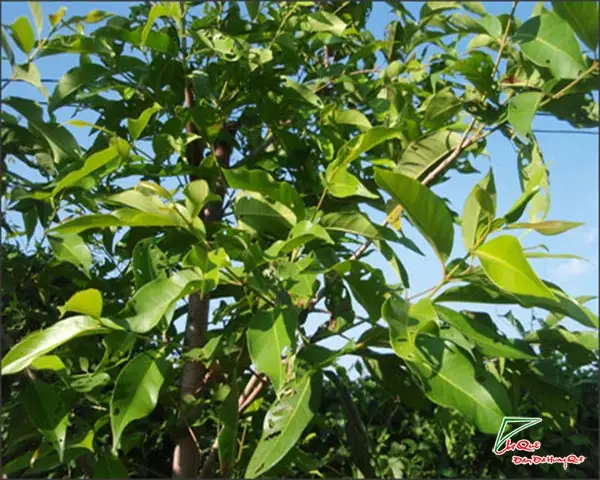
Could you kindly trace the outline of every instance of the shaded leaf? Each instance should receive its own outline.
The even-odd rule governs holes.
[[[95,461],[93,470],[94,478],[114,478],[116,479],[129,477],[127,469],[117,457],[108,454],[104,454],[99,456],[97,460]]]
[[[566,20],[578,36],[589,49],[596,52],[598,45],[598,32],[599,6],[597,2],[576,2],[554,1],[552,3],[553,11],[557,13],[562,19]]]
[[[511,98],[508,105],[508,120],[512,125],[517,133],[525,138],[531,132],[532,123],[543,94],[535,92],[526,92],[517,95]]]
[[[547,236],[560,234],[584,224],[583,222],[561,221],[541,221],[543,222],[527,223],[514,223],[507,225],[507,228],[512,229],[532,229],[539,233]]]
[[[54,235],[48,236],[48,240],[57,259],[63,261],[73,264],[84,272],[89,275],[89,270],[92,263],[92,257],[89,248],[80,236],[73,234],[65,234],[58,236]]]
[[[153,351],[147,351],[139,354],[124,367],[117,378],[114,390],[110,402],[110,420],[113,439],[112,450],[114,455],[117,455],[121,437],[125,429],[131,422],[145,417],[151,413],[157,405],[159,392],[165,379],[166,369],[166,362]]]
[[[49,100],[48,107],[49,113],[68,103],[75,93],[95,80],[109,73],[103,66],[91,63],[72,68],[61,77]]]
[[[322,374],[318,372],[310,376],[305,376],[291,384],[287,390],[282,393],[281,398],[275,401],[269,409],[264,419],[262,435],[246,469],[244,478],[256,478],[266,472],[274,466],[294,447],[301,437],[302,433],[317,411],[320,400],[322,387]]]

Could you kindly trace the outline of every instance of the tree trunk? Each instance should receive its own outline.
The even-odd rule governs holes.
[[[173,454],[172,476],[183,478],[197,477],[201,459],[196,442],[197,436],[195,429],[186,428],[181,430],[181,434],[177,437]],[[202,298],[200,294],[196,293],[189,296],[188,305],[188,314],[185,335],[185,346],[187,350],[204,346],[209,320],[209,308],[210,298],[209,293]],[[186,362],[183,367],[181,383],[181,400],[187,395],[194,395],[205,374],[205,366],[200,362]],[[218,221],[222,218],[222,201],[209,203],[203,210],[200,215],[206,223]],[[225,142],[219,140],[213,147],[213,152],[222,167],[228,168],[231,152],[231,146]],[[197,167],[201,162],[203,157],[203,145],[197,140],[188,144],[186,155],[188,163]],[[216,185],[211,185],[211,189],[221,196],[224,194],[226,187],[220,179]],[[189,108],[193,103],[193,96],[190,88],[186,85],[185,94],[185,106]],[[186,127],[188,133],[198,133],[191,120]],[[199,179],[195,175],[191,175],[191,180]]]

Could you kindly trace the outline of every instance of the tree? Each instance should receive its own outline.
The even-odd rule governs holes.
[[[47,103],[14,96],[2,98],[3,194],[9,196],[3,269],[28,280],[3,290],[5,327],[13,337],[3,358],[5,472],[62,476],[259,476],[279,471],[296,475],[309,462],[311,430],[323,423],[322,389],[336,388],[344,401],[353,475],[395,476],[367,447],[373,440],[352,400],[345,372],[331,369],[344,354],[356,356],[380,390],[397,389],[402,402],[432,402],[492,439],[504,418],[518,411],[523,398],[533,398],[551,423],[568,431],[581,401],[549,360],[559,351],[574,372],[597,361],[597,315],[556,285],[537,276],[528,259],[554,254],[523,247],[511,230],[526,229],[553,236],[580,225],[576,222],[549,220],[549,172],[531,125],[536,112],[545,112],[578,127],[597,124],[598,61],[582,50],[597,52],[597,3],[541,5],[522,23],[514,13],[490,16],[479,2],[424,3],[418,19],[399,1],[386,2],[395,16],[379,41],[366,28],[372,3],[331,1],[324,3],[149,2],[132,6],[128,17],[97,10],[67,19],[63,6],[45,22],[40,3],[30,2],[36,31],[26,16],[1,29],[3,51],[13,70],[8,83],[21,80],[39,88]],[[503,135],[517,148],[521,194],[507,212],[497,212],[493,165],[461,206],[450,205],[433,188],[476,170],[471,162],[485,152],[487,136]],[[411,224],[431,246],[443,268],[443,280],[425,292],[409,297],[410,276],[401,260],[406,248],[421,252],[404,231]],[[487,312],[448,308],[453,301],[544,309],[550,316],[518,339],[507,339]],[[49,96],[35,61],[55,55],[76,55],[80,62],[62,76]],[[397,285],[386,282],[382,271],[368,260],[382,256],[399,276]],[[80,144],[67,127],[88,129],[90,145]],[[325,311],[330,319],[311,333],[308,327],[314,315]],[[589,329],[571,332],[559,323],[569,317]],[[323,347],[323,340],[345,338],[348,343],[336,349]],[[360,323],[369,327],[358,339],[344,335]],[[62,125],[57,116],[71,105],[72,118]],[[22,213],[23,229],[10,220],[10,211]],[[23,250],[21,240],[35,241],[33,252]],[[60,274],[65,286],[58,289],[52,283]],[[96,115],[92,121],[81,120],[82,112]],[[174,323],[185,317],[184,330]],[[470,39],[466,51],[458,43]]]

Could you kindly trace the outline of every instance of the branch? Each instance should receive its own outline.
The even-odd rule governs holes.
[[[252,372],[253,374],[249,380],[243,392],[238,401],[238,415],[242,413],[256,398],[260,393],[262,389],[267,383],[267,381],[265,377]],[[214,441],[212,445],[206,461],[203,466],[200,474],[200,478],[207,478],[209,475],[218,455],[218,436]]]

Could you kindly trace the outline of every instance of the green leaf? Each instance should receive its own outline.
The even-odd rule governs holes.
[[[54,235],[48,236],[48,240],[57,259],[63,261],[73,264],[84,272],[89,275],[89,270],[92,263],[92,257],[89,248],[82,238],[75,234],[65,234],[58,236]]]
[[[289,358],[295,348],[295,333],[297,321],[297,312],[292,309],[278,309],[254,313],[248,326],[247,334],[248,350],[251,358],[258,371],[267,375],[271,381],[276,392],[280,392],[286,382],[286,366],[282,361],[282,353]]]
[[[557,299],[544,283],[538,277],[526,259],[519,241],[515,237],[505,235],[497,237],[485,243],[474,252],[481,262],[486,275],[498,286],[512,293],[519,295],[526,295],[543,298],[554,301]]]
[[[71,296],[67,302],[62,306],[57,308],[63,317],[66,312],[74,312],[95,317],[100,317],[102,312],[103,303],[101,291],[92,288],[77,292]]]
[[[319,239],[330,244],[334,244],[334,242],[326,231],[322,226],[314,224],[306,219],[297,224],[291,229],[287,240],[277,248],[277,256],[281,253],[288,253],[301,246],[302,246],[311,241]]]
[[[54,447],[58,453],[61,463],[64,456],[68,424],[69,408],[61,397],[60,392],[52,385],[46,383],[41,380],[37,379],[30,383],[24,393],[24,401],[25,409],[32,423]]]
[[[344,410],[346,414],[345,423],[345,427],[353,462],[360,470],[365,478],[377,478],[369,459],[372,458],[371,443],[365,426],[360,416],[360,414],[348,390],[340,378],[331,371],[326,371],[325,374],[335,385]]]
[[[146,238],[137,243],[133,251],[132,258],[132,266],[134,274],[135,284],[137,289],[154,280],[161,278],[166,278],[167,257],[156,244],[155,240],[151,238]]]
[[[262,170],[249,170],[243,167],[227,169],[223,171],[229,187],[259,193],[283,204],[290,208],[296,215],[298,219],[303,219],[305,215],[305,207],[301,197],[290,183],[275,181],[270,174]]]
[[[565,79],[575,79],[586,67],[579,44],[569,24],[556,14],[548,13],[533,17],[522,24],[513,37],[514,41],[519,44],[524,55],[535,64],[549,69],[556,78]]]
[[[588,262],[590,261],[578,255],[568,254],[555,254],[540,252],[525,252],[525,256],[529,258],[540,258],[563,259],[573,259]]]
[[[546,298],[535,297],[524,295],[515,295],[500,289],[496,285],[480,283],[463,286],[449,288],[435,298],[435,302],[458,302],[500,304],[517,304],[529,309],[535,307],[565,315],[577,321],[583,325],[594,328],[598,328],[598,317],[571,297],[554,285],[547,281],[543,283],[549,288],[557,300],[550,300]]]
[[[52,27],[55,27],[61,21],[64,16],[66,12],[66,7],[62,6],[57,10],[58,11],[54,14],[49,14],[49,20]]]
[[[129,131],[133,141],[136,141],[140,136],[144,129],[147,125],[152,115],[158,111],[162,108],[159,104],[155,103],[153,106],[146,109],[139,115],[137,119],[127,119],[127,127]]]
[[[269,203],[261,198],[255,198],[241,197],[236,200],[234,209],[236,217],[240,223],[246,225],[257,232],[271,234],[278,236],[286,235],[291,228],[296,222],[296,215],[288,208],[279,202]]]
[[[453,93],[450,88],[446,88],[432,95],[428,101],[424,116],[424,123],[426,127],[433,130],[438,128],[444,125],[460,111],[462,104],[460,100]]]
[[[302,433],[317,411],[320,401],[322,386],[322,374],[318,372],[310,376],[306,376],[295,381],[270,407],[264,419],[262,436],[248,464],[244,478],[256,478],[266,472],[274,466],[294,447],[301,437]]]
[[[409,144],[398,161],[395,171],[412,178],[421,180],[459,145],[461,137],[458,133],[445,130],[441,130],[421,138]]]
[[[336,169],[343,169],[361,155],[381,144],[394,138],[403,138],[402,129],[382,127],[374,127],[371,129],[355,137],[343,145],[338,152],[333,162]],[[332,173],[333,177],[336,174]]]
[[[98,320],[88,316],[74,316],[58,322],[45,330],[40,330],[32,333],[27,336],[7,353],[2,360],[2,371],[3,375],[8,375],[17,373],[26,368],[37,358],[51,351],[72,339],[83,336],[104,333],[108,331]]]
[[[311,32],[328,32],[340,37],[344,32],[347,26],[348,25],[337,16],[331,13],[323,11],[317,11],[319,12],[312,13],[307,16],[306,23],[302,25],[304,29]]]
[[[87,63],[80,66],[72,68],[61,77],[49,100],[48,107],[48,111],[52,112],[58,108],[68,103],[79,90],[101,77],[107,74],[108,70],[99,64]]]
[[[105,149],[92,154],[85,162],[83,167],[68,174],[61,180],[57,183],[52,192],[52,196],[56,196],[61,191],[74,185],[82,179],[87,176],[106,165],[118,156],[117,148],[111,146]]]
[[[494,176],[491,167],[488,173],[474,188],[466,199],[461,219],[463,243],[467,252],[480,242],[484,235],[490,232],[496,211],[496,190]]]
[[[541,221],[543,222],[527,223],[514,223],[507,225],[507,228],[512,229],[532,229],[541,234],[547,236],[560,234],[584,224],[583,222],[559,221]]]
[[[441,261],[445,263],[450,255],[453,246],[454,232],[452,218],[444,202],[429,189],[414,179],[399,173],[375,169],[375,180],[378,185],[392,196],[395,201],[403,207],[416,227],[433,247]]]
[[[13,24],[9,26],[13,39],[21,51],[23,51],[27,56],[31,51],[35,44],[35,35],[31,25],[26,16],[20,16],[15,20]]]
[[[479,312],[458,312],[442,306],[435,306],[436,309],[441,319],[453,327],[477,345],[485,355],[502,358],[528,359],[530,360],[535,358],[535,353],[529,348],[511,341],[499,333],[494,323],[488,314]]]
[[[239,397],[237,384],[234,378],[230,392],[224,401],[220,409],[219,416],[220,423],[222,427],[218,435],[218,450],[222,476],[227,479],[236,459],[238,426],[238,405]]]
[[[145,417],[151,413],[157,405],[159,392],[164,382],[167,368],[166,362],[153,351],[146,351],[139,354],[125,365],[118,376],[110,402],[110,420],[113,439],[112,452],[116,457],[121,437],[125,429],[131,422]]]
[[[340,168],[333,162],[328,165],[325,176],[326,185],[330,194],[338,198],[346,198],[352,196],[358,196],[375,199],[379,198],[378,196],[367,189],[356,176],[348,172],[346,167]]]
[[[415,354],[416,344],[416,340],[419,334],[425,332],[433,332],[437,330],[438,326],[438,322],[437,315],[432,303],[429,299],[424,299],[415,304],[410,305],[399,296],[392,296],[386,300],[382,307],[381,314],[383,318],[389,325],[389,333],[390,343],[394,351],[400,358],[407,359],[413,359]]]
[[[39,89],[42,94],[47,98],[48,94],[45,88],[41,82],[41,77],[39,71],[35,65],[31,62],[26,64],[20,65],[13,65],[12,76],[15,80],[21,80],[26,82],[34,86]]]
[[[553,11],[557,13],[562,19],[566,20],[578,36],[589,49],[595,52],[598,46],[598,32],[599,6],[597,2],[576,2],[554,1],[552,3]]]
[[[457,410],[476,425],[480,431],[490,434],[496,434],[504,417],[510,414],[510,401],[504,387],[496,381],[490,373],[484,370],[477,371],[474,365],[458,346],[448,346],[448,341],[427,335],[422,335],[417,338],[416,361],[409,361],[409,366],[421,379],[425,385],[424,392],[427,397],[436,404]]]
[[[35,22],[38,34],[38,38],[41,38],[41,34],[43,27],[43,15],[42,6],[40,2],[34,1],[29,1],[28,4]]]
[[[123,309],[117,316],[117,324],[137,333],[146,333],[153,329],[160,321],[163,316],[167,314],[174,303],[182,297],[186,284],[179,283],[172,278],[168,279],[159,277],[145,284],[138,290],[134,294]]]
[[[334,123],[344,125],[351,125],[355,126],[364,132],[372,128],[373,128],[370,122],[366,116],[359,111],[354,109],[348,110],[336,110],[333,115],[332,119]]]
[[[37,358],[31,362],[30,367],[35,370],[45,370],[58,371],[65,370],[66,367],[62,360],[56,355],[44,355]]]
[[[503,219],[505,223],[512,223],[517,221],[523,214],[527,206],[537,195],[541,194],[541,185],[546,175],[545,169],[539,169],[532,174],[525,187],[523,192],[506,214],[504,215]]]
[[[525,92],[512,97],[509,102],[508,109],[508,120],[512,125],[517,133],[524,137],[531,133],[531,126],[537,110],[542,98],[542,94],[535,92]]]
[[[58,164],[65,160],[79,160],[79,147],[74,137],[63,127],[59,125],[51,123],[47,123],[42,120],[43,112],[40,106],[35,102],[21,98],[13,98],[3,99],[4,103],[14,109],[28,121],[28,127],[37,132],[43,137],[52,151],[54,162]]]
[[[174,19],[178,23],[180,22],[182,13],[181,11],[180,4],[176,2],[161,2],[153,5],[148,15],[148,18],[141,34],[141,43],[142,49],[145,45],[153,25],[158,18],[166,16]]]
[[[93,473],[94,478],[113,478],[117,479],[128,478],[129,476],[127,469],[116,456],[104,454],[98,457],[94,464]]]
[[[284,77],[284,86],[290,89],[296,93],[301,97],[308,103],[316,107],[321,108],[323,107],[323,103],[321,99],[310,89],[303,85],[302,85],[287,77]]]
[[[187,185],[184,190],[184,194],[186,198],[186,207],[191,217],[194,218],[198,216],[202,209],[208,202],[221,200],[218,196],[210,193],[209,184],[204,180],[194,180]]]
[[[361,212],[341,211],[326,214],[321,219],[319,224],[327,230],[333,232],[341,232],[360,235],[370,239],[374,239],[380,237],[380,233],[376,226]]]
[[[15,62],[14,53],[7,38],[3,27],[0,30],[0,38],[2,46],[2,48],[6,54],[8,60],[11,66],[14,66]]]

